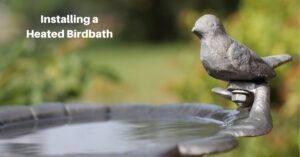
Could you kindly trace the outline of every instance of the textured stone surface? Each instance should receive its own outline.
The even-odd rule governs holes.
[[[64,104],[60,103],[47,103],[49,104],[37,105],[33,105],[31,108],[32,113],[36,120],[37,125],[40,129],[45,128],[56,126],[64,125],[67,121],[68,120],[67,113],[65,109]]]
[[[86,104],[82,104],[76,103],[78,104],[69,104],[65,105],[65,109],[67,113],[68,117],[70,123],[81,123],[87,121],[87,122],[94,121],[104,121],[108,120],[109,116],[110,109],[106,106],[98,104],[90,104],[92,103]]]
[[[227,151],[237,146],[237,144],[236,140],[234,136],[230,136],[226,134],[217,134],[217,135],[210,137],[199,139],[192,140],[187,142],[181,143],[178,146],[181,153],[181,154],[189,156],[203,154],[201,155],[209,154],[212,152],[218,153],[216,152],[222,152]]]
[[[1,107],[0,112],[0,126],[6,125],[7,124],[16,123],[20,121],[24,122],[28,121],[32,121],[34,118],[30,109],[30,108],[23,106],[17,106],[15,107]]]

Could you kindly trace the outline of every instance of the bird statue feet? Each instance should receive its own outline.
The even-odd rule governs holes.
[[[252,104],[254,99],[254,86],[256,86],[252,83],[246,82],[229,82],[227,89],[222,88],[218,87],[212,89],[212,92],[222,97],[232,101],[236,104],[239,106],[237,107],[244,108],[251,107]]]
[[[230,100],[237,104],[238,108],[238,114],[231,118],[226,120],[226,124],[228,132],[229,133],[235,136],[245,136],[245,135],[249,136],[253,135],[254,136],[265,134],[271,130],[272,126],[272,120],[270,112],[269,87],[266,82],[256,82],[234,81],[230,81],[226,89],[218,87],[212,89],[212,92],[222,97]]]

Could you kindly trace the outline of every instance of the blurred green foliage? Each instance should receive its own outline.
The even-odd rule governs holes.
[[[34,103],[38,103],[52,101],[58,101],[62,102],[74,99],[78,100],[83,91],[89,83],[94,77],[99,76],[103,79],[108,79],[117,84],[120,80],[119,76],[106,67],[95,67],[92,63],[87,60],[82,59],[77,54],[67,52],[65,47],[60,47],[51,52],[41,53],[35,52],[35,43],[31,40],[23,40],[11,45],[6,49],[2,49],[0,52],[1,56],[0,61],[0,101],[2,105],[15,104],[21,104],[29,105]]]
[[[19,33],[14,34],[14,39],[1,43],[0,56],[0,105],[8,105],[23,104],[27,105],[52,101],[66,102],[71,101],[94,101],[102,103],[132,102],[167,103],[182,101],[194,101],[221,104],[227,107],[235,107],[234,105],[210,93],[211,88],[218,86],[225,87],[227,83],[210,78],[199,61],[199,41],[189,32],[198,17],[206,13],[213,13],[222,18],[229,35],[248,46],[261,56],[283,53],[290,53],[293,57],[293,62],[278,68],[277,72],[278,76],[270,82],[271,87],[272,113],[274,120],[274,129],[267,135],[257,138],[241,138],[239,148],[231,152],[214,156],[247,156],[268,157],[295,156],[299,155],[299,130],[300,58],[300,5],[298,0],[262,0],[258,1],[244,0],[208,0],[174,1],[160,0],[124,1],[120,0],[104,1],[55,0],[47,1],[30,0],[26,1],[14,0],[3,0],[0,4],[5,4],[17,22],[13,26],[19,28]],[[111,28],[115,33],[116,38],[111,41],[87,40],[82,39],[74,40],[34,40],[24,39],[24,29],[29,28],[51,28],[55,25],[40,25],[39,20],[40,14],[51,15],[64,15],[71,13],[90,16],[99,16],[101,25],[91,26],[95,29],[106,27]],[[8,32],[9,28],[0,28],[0,32]],[[5,39],[9,37],[0,36]]]

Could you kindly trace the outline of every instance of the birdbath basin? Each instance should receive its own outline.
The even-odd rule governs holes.
[[[161,105],[158,106],[143,104],[103,105],[97,104],[64,104],[60,103],[44,104],[30,106],[0,107],[0,153],[2,156],[17,157],[77,157],[81,156],[90,157],[182,157],[199,156],[227,151],[232,149],[237,146],[236,137],[245,136],[256,136],[268,133],[272,129],[272,124],[269,106],[269,86],[265,83],[231,82],[227,89],[218,88],[212,89],[215,93],[226,98],[230,95],[239,103],[245,102],[238,109],[228,110],[216,105],[200,103],[184,103]],[[244,97],[241,92],[233,92],[241,90],[247,91],[247,95],[245,101],[243,101]],[[247,105],[249,101],[252,105]]]
[[[237,143],[234,136],[225,132],[227,128],[227,121],[234,119],[243,112],[235,110],[227,110],[215,105],[196,103],[182,103],[156,106],[141,104],[134,104],[107,106],[94,104],[44,104],[27,107],[22,106],[18,107],[2,107],[0,110],[1,133],[0,134],[0,154],[5,156],[16,157],[56,157],[61,156],[72,157],[85,156],[90,157],[101,156],[110,157],[121,156],[136,157],[145,156],[154,157],[203,155],[208,154],[226,151],[235,147]]]

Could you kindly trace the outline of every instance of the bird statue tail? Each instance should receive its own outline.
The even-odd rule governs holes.
[[[264,57],[261,58],[274,69],[275,68],[283,64],[292,60],[292,57],[291,56],[286,54],[281,54],[283,55],[276,55]]]

